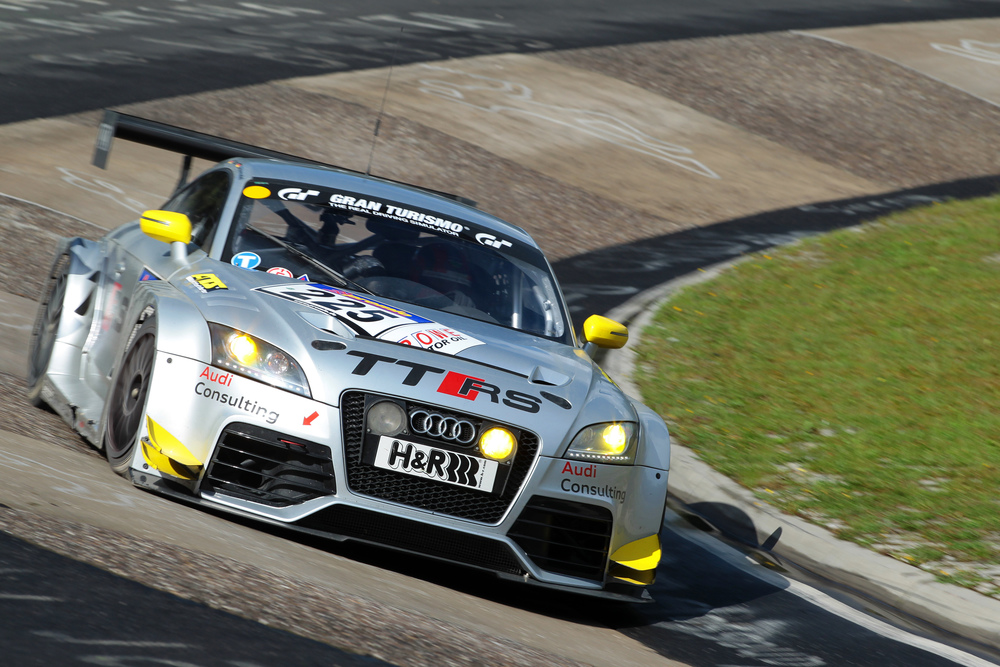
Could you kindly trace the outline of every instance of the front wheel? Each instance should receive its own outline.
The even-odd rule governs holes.
[[[133,457],[150,388],[156,345],[156,330],[155,317],[151,316],[139,324],[124,356],[115,378],[109,398],[109,404],[104,439],[105,454],[112,469],[119,475],[126,475]]]
[[[44,402],[41,397],[41,393],[50,362],[62,316],[69,278],[68,271],[71,259],[69,253],[62,253],[55,262],[47,283],[32,330],[28,361],[27,384],[27,399],[37,407],[41,407]]]

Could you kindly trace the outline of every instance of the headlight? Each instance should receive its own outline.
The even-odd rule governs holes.
[[[366,421],[368,427],[375,435],[395,436],[402,432],[407,426],[406,414],[403,408],[393,401],[385,400],[374,404],[369,408]]]
[[[565,455],[566,458],[581,459],[597,463],[630,464],[634,463],[637,446],[638,434],[638,425],[630,422],[615,422],[598,424],[586,427],[574,438]]]
[[[210,322],[213,363],[236,374],[266,383],[281,389],[307,396],[311,395],[305,375],[293,358],[278,348],[244,332]]]
[[[499,461],[505,461],[511,458],[515,454],[517,447],[517,442],[515,436],[507,429],[500,427],[491,427],[482,434],[479,443],[480,452],[488,459]]]

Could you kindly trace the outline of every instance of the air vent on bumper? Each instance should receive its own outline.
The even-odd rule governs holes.
[[[335,493],[336,488],[330,447],[298,439],[292,439],[280,433],[248,424],[234,422],[223,431],[207,470],[201,489],[227,494],[243,499],[278,507],[288,506]]]
[[[550,572],[603,582],[608,561],[613,518],[609,509],[593,505],[538,496],[533,496],[507,535],[516,542],[539,568]]]

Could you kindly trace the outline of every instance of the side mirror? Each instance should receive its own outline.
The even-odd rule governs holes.
[[[625,326],[608,318],[598,315],[591,315],[583,324],[583,336],[586,343],[584,350],[587,354],[592,356],[596,348],[619,349],[627,343],[629,335]]]
[[[186,214],[176,212],[160,210],[146,210],[140,218],[140,225],[142,232],[154,239],[171,245],[171,254],[173,259],[181,264],[186,263],[187,255],[187,245],[191,240],[191,222]]]

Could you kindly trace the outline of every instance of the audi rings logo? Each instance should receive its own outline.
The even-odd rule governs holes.
[[[410,424],[413,432],[431,437],[438,438],[466,445],[471,444],[476,437],[476,428],[472,422],[454,417],[446,417],[439,414],[422,410],[416,410],[410,414]]]

